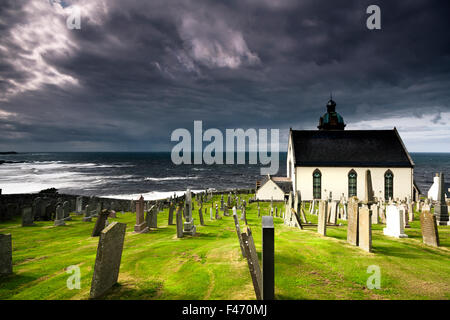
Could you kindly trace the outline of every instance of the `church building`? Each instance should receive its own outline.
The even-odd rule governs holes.
[[[325,199],[331,196],[332,200],[339,200],[343,194],[347,198],[354,196],[364,200],[365,190],[365,176],[366,170],[370,170],[374,196],[386,200],[412,198],[417,194],[413,178],[414,164],[395,126],[392,130],[345,130],[346,125],[342,116],[336,112],[336,104],[331,98],[327,104],[327,111],[319,120],[318,130],[294,130],[290,129],[287,156],[287,178],[292,182],[292,190],[300,193],[302,200]]]

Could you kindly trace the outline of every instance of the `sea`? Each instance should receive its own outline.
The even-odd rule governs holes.
[[[170,152],[31,152],[24,153],[0,155],[0,188],[3,194],[26,193],[32,193],[51,188],[55,188],[61,193],[91,196],[92,195],[121,199],[134,199],[142,195],[149,200],[166,198],[174,194],[181,195],[189,188],[194,191],[198,191],[207,189],[224,190],[236,188],[254,188],[257,180],[262,180],[259,164],[248,164],[248,153],[246,157],[246,164],[223,165],[215,164],[211,165],[203,164],[190,165],[184,164],[176,165],[172,162]],[[433,181],[433,176],[438,172],[443,172],[450,180],[450,153],[409,153],[415,163],[414,178],[422,193],[426,194]],[[277,175],[286,176],[286,153],[280,153],[280,167]]]

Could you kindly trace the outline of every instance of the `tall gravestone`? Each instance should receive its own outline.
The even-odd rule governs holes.
[[[403,221],[404,217],[401,213],[398,207],[392,204],[386,207],[386,226],[383,230],[384,235],[399,238],[404,238],[408,237],[404,232],[404,223]]]
[[[183,231],[185,235],[195,235],[196,231],[196,227],[194,224],[194,220],[192,214],[192,194],[190,190],[191,189],[188,189],[185,195],[185,214],[184,231]]]
[[[263,216],[262,221],[262,287],[262,300],[274,300],[275,297],[274,292],[274,265],[275,267],[274,258],[274,228],[273,217],[269,216]]]
[[[379,222],[379,209],[378,204],[374,204],[370,206],[370,210],[372,211],[371,220],[371,224],[378,224]]]
[[[358,246],[362,249],[368,252],[371,252],[372,244],[372,240],[371,217],[371,213],[368,207],[364,207],[359,209],[359,215],[358,222],[359,220],[358,241]]]
[[[90,298],[94,299],[100,297],[106,293],[113,285],[117,283],[121,260],[126,229],[126,224],[123,223],[113,222],[101,232],[99,240],[93,276],[90,293]]]
[[[423,210],[420,215],[421,230],[424,244],[436,247],[440,246],[439,245],[439,237],[436,219],[436,216],[435,216],[428,211]]]
[[[174,212],[175,206],[171,201],[169,208],[168,221],[168,225],[173,225],[173,214]]]
[[[149,210],[147,211],[146,220],[146,224],[149,230],[150,229],[157,229],[157,219],[158,209],[156,204],[152,206],[151,206]]]
[[[358,230],[359,226],[358,213],[358,202],[357,198],[352,197],[348,204],[348,213],[347,238],[347,242],[348,242],[353,245],[358,246]]]
[[[12,239],[11,234],[0,234],[0,275],[4,275],[11,274],[12,272]]]
[[[318,228],[317,232],[322,235],[325,236],[326,236],[327,219],[327,208],[328,202],[326,201],[320,201],[319,204],[318,223]]]
[[[436,220],[438,225],[450,225],[448,209],[448,207],[445,200],[445,184],[444,173],[441,172],[439,176],[438,194],[437,199],[437,200],[434,211],[434,215],[436,216]]]
[[[202,207],[200,207],[198,211],[199,213],[199,215],[200,225],[204,226],[204,222],[202,210]]]
[[[183,216],[182,211],[183,209],[181,205],[179,206],[178,207],[176,213],[176,222],[177,238],[182,238],[183,236]]]
[[[62,205],[63,212],[63,216],[65,221],[71,221],[72,219],[70,215],[70,203],[68,201],[64,201]]]
[[[217,220],[221,219],[219,212],[218,204],[216,204],[215,211],[215,219]]]
[[[365,199],[364,203],[369,205],[375,202],[374,195],[374,191],[373,191],[371,174],[370,170],[366,170],[365,189]]]
[[[83,210],[85,211],[84,216],[82,219],[82,221],[87,222],[91,222],[92,220],[91,214],[91,210],[89,205],[86,205],[85,209]]]
[[[331,202],[331,206],[330,215],[331,215],[329,220],[331,224],[336,224],[337,220],[337,209],[338,203],[337,201],[333,201]]]
[[[134,232],[139,233],[145,233],[149,231],[148,228],[144,215],[144,199],[141,194],[139,199],[136,203],[136,210],[135,208],[136,214],[136,223],[134,227]]]

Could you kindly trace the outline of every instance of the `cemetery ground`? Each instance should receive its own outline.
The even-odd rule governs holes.
[[[440,248],[428,247],[422,243],[419,216],[416,211],[415,219],[405,231],[409,238],[402,239],[391,238],[383,235],[383,224],[373,225],[373,253],[368,253],[346,242],[346,221],[338,221],[344,225],[337,227],[327,227],[327,238],[317,234],[317,226],[307,226],[302,230],[283,225],[283,219],[274,217],[275,229],[275,299],[450,299],[450,226],[439,226]],[[204,213],[205,226],[199,226],[198,205],[194,200],[193,216],[197,227],[197,235],[176,239],[176,225],[167,226],[168,208],[158,214],[158,228],[144,234],[133,233],[135,213],[117,213],[117,218],[109,218],[109,222],[116,221],[128,224],[118,282],[102,299],[194,299],[203,300],[226,299],[256,299],[246,259],[242,257],[232,215],[224,217],[221,210],[221,220],[210,220],[209,210],[211,202],[206,203],[207,214]],[[22,227],[20,218],[0,224],[0,233],[11,233],[13,245],[13,274],[0,278],[0,299],[88,299],[99,238],[90,236],[95,222],[83,222],[82,217],[72,213],[73,220],[60,227],[53,227],[54,221],[36,221],[36,226]],[[257,203],[251,203],[247,208],[247,221],[252,230],[260,261],[261,257],[261,218],[257,218]],[[70,265],[79,265],[81,272],[81,289],[68,290],[66,283],[71,274],[65,272]],[[381,288],[369,290],[366,283],[370,275],[366,269],[372,265],[380,266],[381,273]],[[270,202],[260,202],[261,215],[269,215]],[[307,215],[308,221],[317,222],[317,216]],[[220,204],[220,196],[214,196],[214,202]],[[241,195],[247,202],[251,195]],[[273,203],[280,210],[284,205]]]

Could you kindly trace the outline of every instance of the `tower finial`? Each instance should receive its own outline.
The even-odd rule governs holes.
[[[332,91],[330,91],[330,100],[332,100]]]

